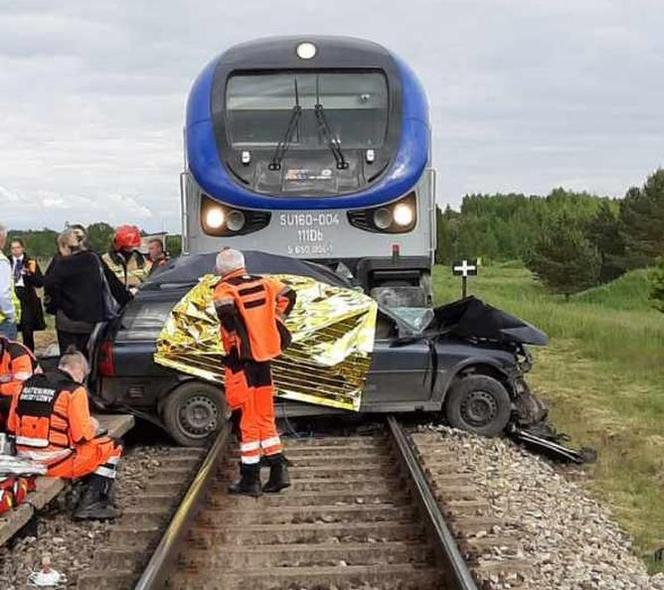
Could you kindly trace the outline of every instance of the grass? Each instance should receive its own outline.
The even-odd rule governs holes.
[[[594,288],[574,296],[574,301],[599,304],[603,307],[618,310],[652,311],[652,306],[649,296],[651,286],[648,278],[649,270],[641,269],[626,274],[611,283]]]
[[[609,284],[579,294],[568,300],[547,294],[526,269],[513,263],[480,268],[479,276],[471,279],[469,292],[491,304],[531,322],[547,332],[552,340],[549,346],[536,351],[536,364],[528,379],[538,394],[549,402],[553,422],[561,430],[571,435],[576,444],[595,447],[599,453],[598,463],[589,467],[591,490],[611,508],[617,520],[634,538],[636,549],[646,557],[664,545],[664,315],[653,309],[648,300],[646,271],[634,271]],[[434,286],[438,303],[455,300],[460,295],[460,283],[447,268],[437,267],[434,277]],[[650,560],[648,564],[652,572],[664,570],[664,565]]]

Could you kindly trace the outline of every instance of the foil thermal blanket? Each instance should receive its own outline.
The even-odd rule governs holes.
[[[293,337],[292,345],[273,364],[273,374],[277,396],[292,400],[357,411],[360,407],[362,392],[369,369],[374,342],[377,308],[376,302],[361,292],[329,285],[307,277],[288,275],[274,275],[297,292],[297,301],[286,323]],[[223,358],[224,352],[212,297],[214,288],[219,278],[212,275],[207,275],[174,306],[158,339],[154,359],[156,363],[205,380],[224,384]]]

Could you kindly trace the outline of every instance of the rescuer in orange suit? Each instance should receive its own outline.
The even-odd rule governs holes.
[[[113,502],[111,491],[116,475],[116,467],[122,453],[122,447],[101,430],[97,421],[90,415],[87,390],[84,383],[89,373],[89,365],[84,355],[72,347],[61,357],[57,370],[33,376],[24,382],[20,392],[13,399],[8,424],[10,432],[15,434],[18,454],[44,463],[48,469],[47,476],[74,479],[89,476],[86,489],[74,513],[74,518],[79,520],[90,519],[98,520],[116,518],[119,513]]]
[[[240,480],[229,487],[229,493],[259,496],[262,492],[275,493],[291,485],[286,462],[276,427],[273,398],[274,394],[271,372],[271,361],[280,355],[290,342],[290,335],[283,322],[295,304],[295,292],[274,278],[253,276],[247,274],[243,253],[226,247],[217,255],[216,269],[221,278],[214,290],[214,305],[221,324],[221,334],[225,352],[225,386],[227,403],[232,410],[240,410],[241,455]],[[261,454],[265,457],[270,467],[270,476],[265,486],[261,488],[260,471]]]
[[[0,430],[4,429],[5,423],[9,413],[13,396],[18,394],[24,381],[41,371],[35,357],[29,349],[21,343],[9,340],[0,334]]]

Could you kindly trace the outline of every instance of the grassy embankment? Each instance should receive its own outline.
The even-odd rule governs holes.
[[[611,507],[617,520],[634,538],[637,550],[647,557],[657,548],[664,546],[664,315],[652,309],[648,299],[648,288],[645,270],[629,273],[613,283],[572,297],[569,301],[546,294],[528,271],[517,264],[480,268],[480,275],[471,280],[469,292],[491,304],[529,321],[547,332],[551,339],[549,347],[535,351],[536,362],[529,381],[538,395],[550,403],[552,420],[558,429],[571,435],[575,444],[594,447],[600,452],[597,464],[589,467],[592,492]],[[438,267],[434,279],[437,303],[457,299],[460,291],[459,280],[446,268]],[[652,571],[664,570],[664,564],[649,561]]]

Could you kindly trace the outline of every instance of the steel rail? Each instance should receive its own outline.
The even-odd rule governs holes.
[[[476,584],[451,532],[446,523],[443,515],[429,486],[424,472],[411,446],[403,429],[394,416],[388,416],[387,421],[403,468],[409,476],[408,480],[412,491],[426,520],[434,545],[437,558],[443,567],[446,586],[452,590],[478,590]]]
[[[176,564],[177,552],[183,541],[190,525],[198,513],[210,482],[215,472],[219,461],[223,458],[230,431],[230,425],[227,421],[213,443],[196,475],[162,537],[159,544],[153,553],[134,589],[135,590],[159,590],[163,588],[167,577],[172,567]]]

